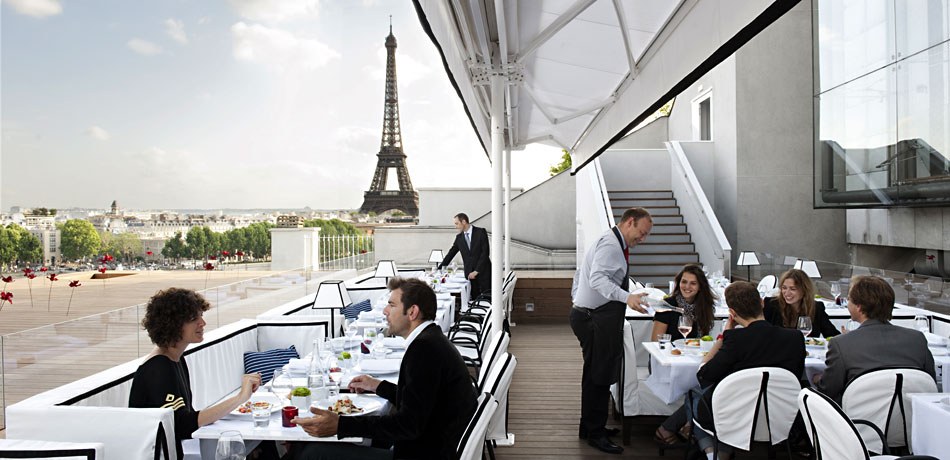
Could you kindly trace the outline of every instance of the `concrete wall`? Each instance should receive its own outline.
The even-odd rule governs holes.
[[[616,143],[611,146],[612,149],[662,149],[665,142],[669,140],[669,122],[668,117],[661,117],[646,125],[634,132],[629,134]]]
[[[611,148],[600,156],[603,174],[608,191],[653,190],[670,190],[670,162],[668,152],[664,149],[642,150],[620,149]]]
[[[526,243],[548,249],[561,249],[574,250],[576,242],[576,193],[575,178],[565,171],[543,182],[511,200],[510,227],[512,238]],[[489,214],[478,219],[472,217],[474,225],[491,230],[493,217]]]
[[[737,51],[734,59],[736,84],[736,185],[737,207],[720,217],[721,221],[738,224],[726,232],[735,232],[734,255],[743,250],[757,250],[844,263],[850,259],[845,230],[845,212],[841,210],[813,210],[813,102],[812,17],[811,2],[802,2]],[[719,192],[729,187],[717,187],[717,203],[721,203]]]
[[[856,244],[925,249],[950,250],[950,208],[893,208],[889,209],[857,209],[847,210],[847,242]]]
[[[452,227],[439,227],[408,226],[404,227],[394,227],[378,228],[375,235],[375,260],[393,259],[400,266],[422,266],[431,265],[427,262],[431,249],[441,249],[445,252],[452,245],[457,231]],[[575,253],[573,249],[565,250],[551,250],[516,241],[513,241],[511,247],[512,264],[514,268],[531,268],[568,269],[575,267]],[[461,257],[457,255],[454,261],[458,266],[462,265]],[[499,266],[494,260],[493,266]]]
[[[419,194],[419,219],[418,224],[424,226],[437,226],[452,225],[454,216],[460,212],[466,213],[472,221],[491,211],[491,188],[421,188],[417,190]],[[512,188],[511,194],[512,199],[524,192],[524,188]]]
[[[599,172],[601,168],[601,156],[594,160],[589,166],[579,170],[575,176],[576,196],[575,200],[576,212],[576,265],[581,265],[587,247],[612,225],[612,218],[609,208],[609,203],[605,203],[606,199],[602,190]]]
[[[736,137],[736,59],[735,55],[725,60],[706,74],[697,82],[677,97],[669,118],[669,140],[690,141],[683,144],[683,148],[704,189],[706,195],[732,247],[737,249],[738,217]],[[711,93],[712,127],[712,141],[700,141],[695,134],[694,119],[695,113],[694,100]]]

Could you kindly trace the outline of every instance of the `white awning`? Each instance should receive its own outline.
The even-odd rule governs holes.
[[[506,144],[515,151],[535,142],[561,147],[572,153],[575,171],[593,158],[794,6],[799,0],[535,0],[519,1],[485,0],[413,0],[421,22],[442,55],[447,72],[457,90],[486,154],[490,143],[490,96],[488,76],[503,72],[509,80],[506,102]]]

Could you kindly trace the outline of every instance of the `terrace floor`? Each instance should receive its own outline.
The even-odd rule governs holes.
[[[654,459],[683,458],[683,450],[668,450],[662,458],[652,439],[653,433],[664,417],[652,416],[637,417],[634,423],[631,443],[620,456],[602,453],[577,438],[577,429],[580,416],[580,379],[582,359],[579,345],[565,317],[564,322],[532,323],[520,323],[513,328],[509,350],[518,360],[509,396],[509,431],[515,435],[515,446],[495,448],[497,459],[581,459],[585,460],[625,458]],[[751,453],[739,452],[736,457],[742,459],[768,458],[764,446],[754,446]],[[619,429],[619,422],[611,415],[607,423]],[[780,460],[787,457],[782,450],[776,455]],[[619,435],[614,441],[620,443]]]

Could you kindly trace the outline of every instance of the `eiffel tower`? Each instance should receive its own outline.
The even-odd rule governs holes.
[[[405,161],[406,156],[402,149],[396,79],[395,52],[397,45],[390,23],[390,34],[386,37],[387,59],[385,91],[384,114],[381,145],[374,177],[369,190],[364,193],[364,201],[360,209],[361,213],[375,212],[379,213],[393,209],[400,210],[411,216],[418,216],[418,193],[413,189]],[[399,190],[386,190],[389,168],[396,168]]]

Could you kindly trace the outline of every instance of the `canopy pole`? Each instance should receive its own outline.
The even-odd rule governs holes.
[[[506,78],[503,74],[499,73],[490,76],[491,110],[491,154],[493,182],[491,195],[492,229],[490,256],[494,265],[491,274],[491,295],[492,315],[491,322],[494,331],[501,331],[504,315],[502,311],[502,272],[504,267],[503,256],[503,211],[502,207],[503,191],[504,148],[505,122],[504,114],[505,100]]]
[[[505,183],[504,190],[504,272],[506,278],[512,269],[510,254],[511,233],[510,218],[511,196],[511,147],[505,149],[504,170],[504,179]]]

